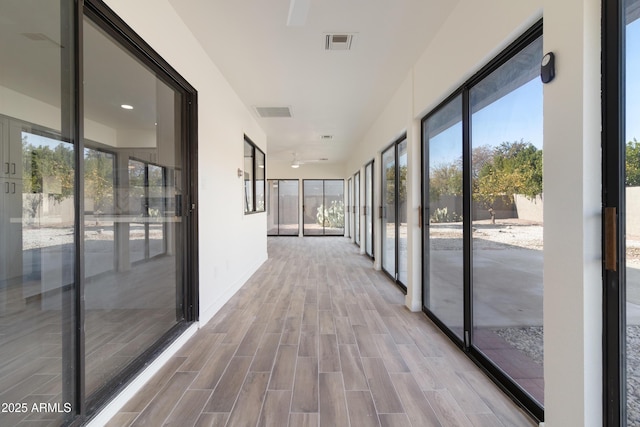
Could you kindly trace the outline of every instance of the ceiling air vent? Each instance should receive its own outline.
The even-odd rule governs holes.
[[[325,37],[325,50],[350,50],[353,37],[353,34],[326,34]]]
[[[326,134],[325,135],[321,135],[320,138],[322,140],[330,140],[334,137],[332,135]]]
[[[255,110],[258,116],[262,118],[288,118],[292,117],[291,108],[287,106],[288,107],[254,107]]]

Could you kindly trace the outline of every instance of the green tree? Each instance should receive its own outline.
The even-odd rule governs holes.
[[[494,149],[492,159],[484,164],[480,170],[477,178],[474,182],[474,191],[480,199],[484,201],[490,206],[499,198],[503,198],[508,203],[513,203],[513,195],[520,194],[533,198],[542,194],[542,150],[537,149],[533,144],[521,140],[514,142],[504,142]]]
[[[455,162],[447,164],[441,164],[430,170],[429,183],[429,197],[431,202],[435,202],[439,200],[441,196],[446,195],[457,196],[462,195],[462,170],[460,162]]]
[[[386,171],[386,179],[385,183],[386,187],[386,204],[393,204],[395,191],[394,189],[395,185],[395,168],[387,168]],[[407,165],[399,166],[399,186],[398,203],[400,204],[404,203],[407,199],[407,191],[406,187],[407,173]]]
[[[24,179],[23,184],[25,193],[44,193],[45,188],[45,180],[52,179],[57,183],[56,188],[59,191],[49,193],[55,200],[59,202],[73,195],[74,189],[74,154],[73,147],[61,143],[52,148],[48,146],[35,146],[23,140],[23,154],[25,162]]]
[[[85,197],[93,199],[94,205],[94,212],[98,211],[104,213],[113,213],[114,197],[114,177],[113,173],[114,155],[91,149],[85,149],[84,169],[85,183]]]

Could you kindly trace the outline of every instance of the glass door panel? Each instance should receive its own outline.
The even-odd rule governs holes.
[[[542,38],[540,37],[522,50],[470,90],[471,128],[472,212],[473,232],[472,236],[473,324],[473,345],[531,395],[538,403],[543,404],[543,332],[542,328],[543,274],[542,159],[542,84],[539,77],[540,62],[542,58]]]
[[[352,191],[352,178],[349,178],[347,182],[347,206],[345,212],[345,236],[350,238],[351,236],[353,226],[352,223],[353,210],[352,208],[353,204]]]
[[[303,180],[304,214],[304,235],[344,235],[344,180]]]
[[[382,206],[382,224],[381,228],[382,234],[382,251],[381,255],[382,261],[382,269],[395,278],[396,276],[396,220],[395,216],[396,212],[396,144],[394,144],[382,153]]]
[[[279,197],[279,188],[280,184],[278,180],[267,180],[267,236],[277,236],[279,233],[278,224],[279,226],[279,207],[278,203]]]
[[[361,230],[360,223],[361,219],[360,217],[361,213],[360,200],[360,172],[357,172],[354,176],[354,236],[354,240],[356,245],[360,246],[361,240]]]
[[[77,216],[75,206],[77,141],[72,138],[73,118],[76,111],[69,103],[73,75],[61,71],[74,62],[73,49],[64,49],[76,42],[66,37],[67,29],[72,27],[71,2],[55,0],[0,2],[0,57],[0,186],[0,390],[2,406],[0,425],[7,426],[42,424],[55,425],[67,424],[76,413],[73,379],[77,361],[74,334],[76,315],[74,302],[77,288],[75,281]],[[45,403],[61,410],[45,414],[34,414],[31,405]]]
[[[299,180],[279,180],[278,216],[279,220],[279,234],[297,236],[299,235]]]
[[[365,168],[365,201],[364,205],[365,225],[365,253],[371,257],[374,257],[373,236],[373,162],[370,162]]]
[[[397,202],[397,210],[398,214],[396,221],[398,224],[398,264],[397,269],[399,282],[406,287],[408,276],[408,250],[407,239],[408,235],[407,220],[408,213],[407,198],[407,171],[408,165],[407,144],[407,140],[405,139],[397,145],[398,155],[397,173],[398,177]]]
[[[425,259],[423,263],[426,279],[423,290],[424,306],[434,314],[462,340],[463,335],[464,321],[464,287],[463,220],[462,136],[462,98],[458,96],[440,109],[423,123],[425,163],[428,168],[427,181],[423,184],[426,191],[425,198],[428,202],[428,218],[424,225],[429,240],[425,247]]]
[[[183,96],[167,84],[89,19],[84,18],[84,74],[85,138],[112,154],[112,170],[98,169],[96,180],[103,183],[103,187],[85,180],[85,200],[94,204],[93,217],[85,217],[85,247],[97,245],[95,213],[104,192],[113,192],[110,216],[99,214],[98,224],[104,226],[100,234],[102,250],[115,249],[112,269],[98,275],[85,275],[85,390],[89,397],[113,386],[126,368],[147,353],[184,319],[184,299],[183,264],[186,260],[183,236],[182,194],[184,187],[181,105]],[[90,152],[85,154],[85,162],[90,160]],[[116,182],[116,186],[109,189],[109,182]]]
[[[323,180],[303,180],[303,235],[320,235],[324,234],[324,228],[322,214],[322,210],[324,190]]]
[[[343,236],[344,234],[345,221],[344,208],[344,180],[324,180],[324,197],[322,214],[324,222],[324,235],[334,235]]]
[[[299,202],[299,184],[298,180],[268,180],[268,209],[267,213],[268,235],[275,236],[280,235],[297,236],[299,233],[299,221],[298,214],[299,210],[298,206]]]

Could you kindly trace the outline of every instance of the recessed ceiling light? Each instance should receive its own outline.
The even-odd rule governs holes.
[[[127,104],[123,104],[122,103],[121,108],[127,110],[132,110],[133,108],[133,106]]]

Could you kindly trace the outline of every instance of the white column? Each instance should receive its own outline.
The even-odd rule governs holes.
[[[600,137],[601,118],[600,79],[600,26],[601,2],[597,0],[544,0],[544,52],[555,52],[557,77],[544,87],[544,314],[545,427],[602,426],[602,359],[601,190],[601,160]]]

